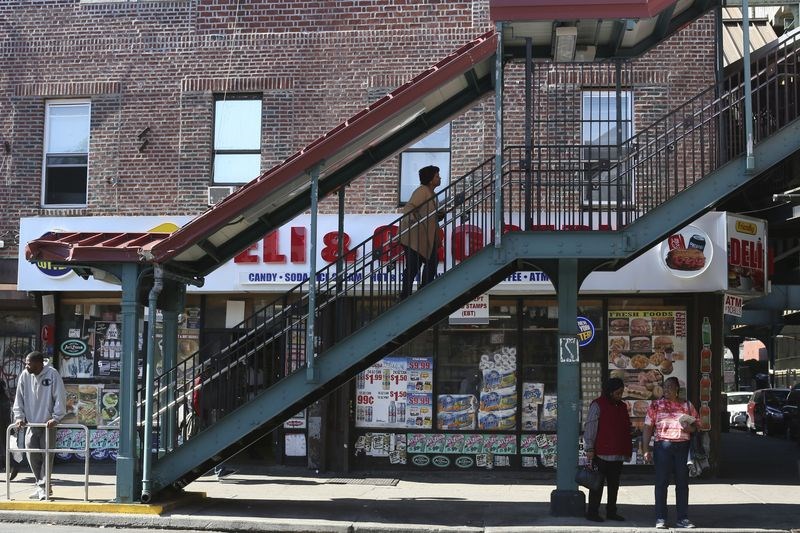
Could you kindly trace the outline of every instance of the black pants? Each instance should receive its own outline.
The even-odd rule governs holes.
[[[434,246],[429,258],[424,258],[412,248],[404,245],[406,262],[403,277],[401,294],[401,298],[408,297],[412,291],[412,284],[424,262],[424,267],[419,285],[421,287],[433,280],[438,269],[438,247]]]
[[[616,504],[620,481],[620,477],[623,465],[623,461],[607,461],[595,456],[594,464],[603,477],[608,489],[607,496],[606,515],[612,514],[616,514],[617,510]],[[587,514],[598,514],[603,491],[603,487],[597,490],[590,490]]]

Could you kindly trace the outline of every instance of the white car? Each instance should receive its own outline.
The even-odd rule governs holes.
[[[727,410],[730,422],[730,427],[746,429],[748,420],[747,407],[749,400],[753,392],[728,392],[723,394],[727,404]]]

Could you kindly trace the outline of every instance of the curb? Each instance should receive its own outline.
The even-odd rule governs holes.
[[[199,502],[206,498],[206,494],[201,492],[187,492],[180,496],[157,504],[134,504],[111,502],[77,501],[0,501],[0,511],[19,512],[34,512],[39,513],[43,512],[62,513],[89,513],[115,515],[160,515],[180,507]]]

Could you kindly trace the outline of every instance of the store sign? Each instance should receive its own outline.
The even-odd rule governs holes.
[[[767,242],[767,228],[766,221],[758,219],[728,214],[727,219],[728,249],[727,273],[728,291],[746,295],[760,295],[766,293],[766,273],[767,256],[765,243]]]
[[[478,297],[465,305],[449,316],[449,324],[454,325],[484,325],[489,324],[489,297],[487,293]]]
[[[60,350],[62,354],[67,357],[78,357],[87,353],[88,349],[88,345],[82,339],[69,339],[61,343]]]
[[[35,264],[36,268],[43,274],[48,277],[54,279],[62,279],[73,273],[72,268],[54,265],[49,261],[37,261]]]
[[[743,298],[741,297],[729,294],[724,294],[724,314],[733,316],[738,317],[742,317],[743,305]]]
[[[586,346],[592,342],[595,336],[595,326],[588,318],[580,316],[577,319],[579,347],[583,347]]]
[[[725,253],[707,254],[712,250],[721,250],[726,245],[725,214],[713,212],[705,215],[694,222],[691,229],[681,230],[686,248],[700,245],[702,241],[692,238],[697,234],[704,238],[704,267],[698,270],[680,270],[699,264],[690,260],[697,252],[669,255],[669,250],[656,246],[616,272],[592,272],[581,286],[582,293],[679,292],[688,293],[723,290],[727,287]],[[208,275],[202,288],[188,287],[189,292],[283,291],[308,280],[311,244],[310,215],[300,215],[256,242]],[[347,265],[366,254],[374,254],[376,267],[387,265],[400,250],[392,240],[397,234],[397,214],[359,215],[345,216],[345,233],[341,239]],[[27,243],[56,228],[71,232],[118,231],[149,231],[168,222],[180,227],[193,219],[188,216],[153,217],[112,217],[28,217],[20,220],[20,243]],[[73,270],[60,268],[42,270],[24,258],[25,246],[20,246],[18,261],[18,290],[55,291],[120,291],[119,285],[68,274]],[[449,269],[481,249],[487,229],[467,224],[454,227],[448,226],[440,235],[446,245],[440,248],[440,270]],[[322,268],[335,262],[339,245],[338,215],[319,215],[318,220],[317,266]],[[554,288],[547,275],[539,271],[512,272],[497,285],[499,290],[518,290],[527,294],[554,294]],[[370,275],[373,281],[399,282],[403,269],[379,270]],[[317,276],[319,281],[325,281],[335,270]],[[667,259],[679,269],[666,267]],[[361,279],[356,274],[350,281]],[[364,248],[357,245],[363,242],[367,243]],[[676,256],[685,255],[680,262]]]

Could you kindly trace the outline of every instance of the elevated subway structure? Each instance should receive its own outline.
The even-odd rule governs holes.
[[[563,423],[558,424],[558,486],[551,503],[554,514],[574,513],[583,500],[573,481],[577,452],[577,382],[579,360],[574,356],[578,292],[584,276],[596,269],[616,270],[796,152],[795,85],[782,82],[793,78],[795,43],[783,43],[754,74],[753,89],[766,110],[780,105],[783,115],[759,125],[752,172],[742,165],[747,143],[741,133],[745,98],[741,73],[714,84],[633,135],[586,146],[563,143],[533,143],[538,132],[530,123],[523,146],[508,145],[503,127],[504,71],[509,62],[523,59],[530,67],[525,87],[532,85],[537,57],[553,57],[560,41],[569,37],[577,47],[590,23],[567,23],[575,6],[550,6],[546,21],[516,20],[496,2],[498,26],[347,121],[172,234],[51,233],[28,244],[28,259],[67,264],[85,275],[112,275],[122,283],[124,328],[118,499],[149,499],[166,489],[183,487],[214,465],[244,449],[297,411],[327,393],[512,272],[536,266],[553,278],[559,298],[558,338],[563,339],[558,370],[558,398]],[[179,364],[169,353],[160,376],[148,360],[147,386],[137,392],[133,353],[136,336],[136,307],[155,278],[165,285],[160,294],[150,291],[151,302],[179,302],[185,283],[201,284],[203,277],[263,235],[309,207],[314,218],[319,197],[342,191],[345,183],[435,128],[494,90],[497,148],[494,156],[438,193],[448,238],[464,225],[481,230],[468,233],[471,255],[443,265],[443,274],[402,302],[396,300],[399,277],[385,274],[399,271],[405,254],[391,231],[382,242],[372,238],[340,253],[338,260],[241,324],[241,333],[209,360],[194,356]],[[594,58],[608,60],[595,68],[619,94],[627,71],[622,58],[641,53],[711,7],[711,2],[642,2],[635,6],[585,2],[594,28]],[[251,399],[235,405],[213,426],[185,440],[179,431],[193,391],[214,385],[219,390],[230,390],[247,367],[264,368],[269,376]],[[338,310],[354,295],[366,299],[368,312],[330,331]],[[146,420],[143,443],[137,442],[137,419]],[[172,324],[177,307],[159,304]],[[404,228],[400,218],[391,227]],[[534,116],[529,101],[526,116]]]

